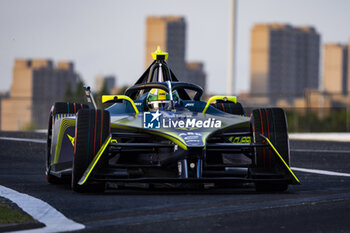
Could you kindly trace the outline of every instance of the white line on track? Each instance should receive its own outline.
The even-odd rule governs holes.
[[[0,140],[16,141],[28,142],[41,143],[46,143],[46,140],[40,139],[35,139],[21,138],[5,137],[0,137]]]
[[[292,170],[295,171],[299,171],[308,173],[312,173],[326,175],[335,176],[339,176],[350,177],[350,174],[348,173],[343,173],[330,171],[314,169],[299,168],[295,167],[291,167]]]
[[[350,154],[350,151],[348,150],[326,150],[304,149],[292,149],[289,151],[294,152],[307,152],[322,153],[346,153]]]
[[[350,142],[350,133],[293,133],[289,134],[289,139],[296,140],[300,140],[319,141],[324,141],[343,142]]]
[[[48,233],[80,230],[85,228],[84,225],[73,221],[67,218],[61,213],[47,203],[41,200],[23,193],[20,193],[16,191],[0,185],[0,196],[10,200],[15,203],[24,211],[30,215],[35,219],[40,222],[46,225],[46,227],[29,230],[17,231],[15,232],[28,233]]]

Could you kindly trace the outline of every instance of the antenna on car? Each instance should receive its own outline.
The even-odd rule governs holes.
[[[97,107],[92,94],[90,86],[86,86],[82,87],[84,88],[85,95],[88,103],[89,108],[92,109],[97,109]]]
[[[162,72],[162,65],[160,62],[158,70],[158,82],[160,82],[164,81],[164,78]]]
[[[166,81],[168,85],[169,93],[170,101],[171,105],[171,109],[175,108],[174,107],[173,99],[172,86],[170,81],[168,81],[170,80]]]

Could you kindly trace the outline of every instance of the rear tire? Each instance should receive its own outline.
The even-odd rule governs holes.
[[[77,112],[81,109],[87,109],[89,108],[88,105],[84,104],[75,103],[57,102],[53,105],[52,109],[52,115],[55,116],[58,114],[77,114]]]
[[[244,115],[244,110],[241,104],[241,103],[238,102],[236,103],[228,101],[218,101],[214,104],[211,105],[221,111],[231,114],[238,115]]]
[[[46,171],[45,173],[47,181],[52,184],[60,184],[64,182],[64,179],[58,177],[51,174],[50,169],[51,171],[51,162],[52,156],[51,152],[52,136],[52,132],[55,119],[57,114],[76,114],[77,111],[81,109],[85,109],[89,107],[85,104],[71,103],[60,102],[56,102],[51,108],[49,117],[48,128],[47,138],[46,159]]]
[[[52,134],[52,127],[53,123],[52,121],[53,117],[51,112],[50,114],[48,128],[47,139],[46,158],[46,168],[45,175],[48,182],[52,184],[57,184],[61,183],[61,179],[55,176],[54,176],[50,173],[51,167],[51,152]]]
[[[78,112],[77,117],[76,124],[75,147],[75,154],[73,159],[72,174],[72,178],[71,185],[73,190],[77,192],[100,191],[104,190],[104,184],[98,184],[95,186],[87,180],[85,184],[81,185],[77,184],[101,147],[104,142],[108,137],[110,133],[110,116],[108,111],[100,110],[87,110],[83,109]],[[103,165],[103,159],[105,154],[103,154],[100,160],[96,165],[95,169]],[[91,176],[94,174],[90,174],[90,178]]]
[[[290,163],[290,158],[289,143],[286,117],[282,108],[267,108],[265,109],[259,109],[253,110],[251,117],[251,121],[254,143],[265,143],[265,140],[259,135],[261,134],[268,138],[287,164],[288,166]],[[266,147],[260,148],[259,147],[255,149],[255,170],[272,172],[280,175],[287,179],[290,175],[286,173],[282,163],[277,157],[272,150]],[[288,186],[288,183],[272,183],[256,182],[256,190],[260,192],[266,192],[270,191],[275,192],[281,192],[287,190]]]

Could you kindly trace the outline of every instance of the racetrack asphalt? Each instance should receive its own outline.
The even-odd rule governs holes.
[[[86,226],[81,232],[197,232],[315,232],[350,232],[350,177],[324,175],[294,171],[302,184],[295,186],[290,186],[286,193],[264,194],[256,193],[251,185],[237,187],[228,189],[214,188],[203,190],[143,189],[139,188],[116,190],[111,189],[102,194],[82,194],[71,191],[69,185],[52,185],[47,183],[44,173],[45,165],[45,144],[41,143],[0,140],[0,184],[20,192],[29,194],[48,203],[69,218]],[[292,167],[324,170],[350,174],[350,143],[311,141],[291,141],[291,161]],[[0,132],[0,137],[14,137],[44,139],[45,134],[10,133]]]

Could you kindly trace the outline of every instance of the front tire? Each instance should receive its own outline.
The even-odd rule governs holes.
[[[268,138],[282,157],[288,166],[290,163],[290,155],[287,122],[283,109],[279,108],[267,108],[265,109],[259,109],[253,110],[251,117],[251,121],[254,143],[265,143],[265,140],[260,136],[261,134]],[[255,149],[255,168],[252,169],[261,172],[271,172],[281,176],[281,178],[289,178],[289,174],[286,174],[285,168],[283,167],[282,163],[277,157],[272,150],[266,147],[259,147]],[[280,192],[288,190],[288,182],[277,183],[257,182],[255,184],[257,192]]]
[[[88,179],[85,184],[79,185],[78,183],[84,174],[89,165],[92,161],[104,142],[108,137],[110,133],[110,116],[108,111],[100,110],[80,110],[77,115],[76,126],[75,142],[73,163],[72,170],[72,180],[71,185],[73,190],[77,192],[96,191],[102,191],[101,188],[105,188],[100,186],[94,186],[99,188],[93,190],[93,184],[92,186]],[[104,153],[96,166],[99,167],[103,165],[102,161],[104,157]],[[93,175],[91,173],[90,177]]]

